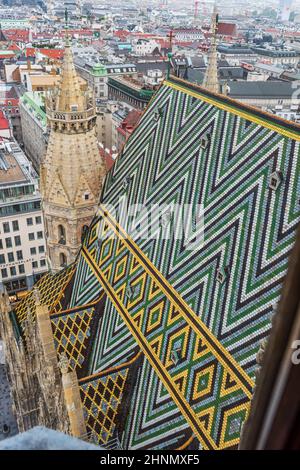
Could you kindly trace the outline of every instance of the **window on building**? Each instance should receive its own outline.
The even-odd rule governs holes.
[[[31,248],[30,249],[30,254],[32,255],[36,255],[36,249],[37,248],[33,247]]]
[[[38,231],[37,233],[37,237],[38,239],[42,239],[43,237],[43,232],[42,231]]]
[[[4,233],[9,233],[10,231],[10,229],[9,222],[5,222],[4,224],[3,222],[3,229]]]
[[[15,244],[16,246],[20,246],[21,244],[21,239],[19,235],[18,235],[14,237]]]
[[[16,276],[17,275],[16,268],[15,266],[14,266],[10,268],[10,275],[12,276]]]
[[[60,266],[63,267],[65,267],[67,264],[67,258],[65,254],[64,253],[60,253],[59,258],[60,262]]]
[[[18,221],[14,221],[12,222],[13,230],[14,231],[18,231],[19,229],[19,225]]]
[[[36,224],[41,224],[42,222],[42,217],[40,216],[36,216],[35,219]]]
[[[31,241],[35,239],[35,234],[33,233],[29,233],[28,235],[29,241]]]
[[[12,290],[12,286],[10,282],[5,282],[4,285],[8,293],[9,292]]]
[[[38,262],[37,261],[33,261],[32,264],[32,268],[37,268],[38,266]]]
[[[39,253],[44,253],[45,251],[45,249],[43,245],[41,246],[39,246]]]
[[[3,279],[4,278],[8,277],[7,270],[8,269],[5,268],[1,269],[1,273]]]
[[[6,247],[7,248],[11,248],[12,246],[12,241],[10,237],[9,237],[5,239]]]
[[[42,267],[46,266],[46,260],[44,259],[43,258],[40,262],[40,266]]]
[[[0,264],[4,264],[5,262],[5,258],[4,254],[0,254]]]
[[[19,250],[16,252],[17,256],[17,260],[23,260],[23,254],[22,250]]]
[[[24,264],[20,264],[18,270],[19,268],[19,274],[24,274],[25,273],[25,269]]]
[[[8,258],[8,262],[14,262],[14,253],[12,252],[10,252],[7,254]]]
[[[0,249],[3,249],[3,243],[1,238],[0,243]]]
[[[33,224],[33,219],[32,218],[28,218],[26,219],[27,223],[28,226],[32,226]]]

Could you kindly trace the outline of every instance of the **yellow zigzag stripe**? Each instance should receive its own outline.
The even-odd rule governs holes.
[[[211,342],[211,351],[224,367],[228,370],[228,364],[224,362],[217,352],[214,348],[215,343],[218,347],[227,358],[232,366],[230,372],[235,378],[247,396],[251,398],[252,394],[240,381],[238,377],[236,377],[235,370],[238,370],[248,384],[252,387],[254,386],[254,382],[252,380],[232,356],[222,345],[201,320],[173,287],[164,277],[144,254],[138,246],[115,220],[103,206],[99,208],[99,212],[106,221],[111,227],[115,234],[121,233],[124,238],[123,241],[134,256],[137,257],[135,253],[127,243],[126,238],[134,245],[140,256],[139,261],[152,279],[152,274],[146,265],[151,265],[151,267],[158,275],[160,279],[160,283],[156,278],[155,280],[168,299],[174,302],[170,297],[164,286],[167,286],[173,293],[180,302],[184,304],[189,313],[210,338]],[[199,330],[195,328],[194,323],[189,319],[177,304],[178,311],[180,310],[185,319],[196,333],[199,334]],[[106,216],[105,218],[104,210],[114,222],[113,225]],[[114,223],[117,228],[118,230],[114,227]]]
[[[284,136],[295,140],[300,142],[300,131],[299,133],[285,129],[272,123],[267,121],[268,116],[266,114],[266,120],[262,119],[251,113],[251,107],[249,107],[249,112],[240,110],[234,107],[234,101],[232,106],[223,104],[217,100],[208,97],[200,92],[201,91],[197,92],[186,87],[178,85],[170,81],[165,81],[163,84],[171,88],[189,95],[200,100],[212,105],[218,108],[231,113],[245,119],[276,132]]]

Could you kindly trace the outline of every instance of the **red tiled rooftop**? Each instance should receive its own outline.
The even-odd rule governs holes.
[[[124,120],[124,124],[125,124],[128,126],[135,126],[138,122],[142,113],[142,112],[137,110],[133,110],[131,111],[130,111]]]
[[[26,51],[26,57],[35,57],[37,53],[41,53],[41,54],[46,56],[52,59],[58,60],[62,58],[64,53],[64,50],[62,49],[57,49],[31,48],[27,48]]]
[[[217,33],[221,35],[230,36],[235,36],[236,32],[236,24],[234,23],[229,23],[219,22],[218,24]]]
[[[112,157],[112,152],[110,151],[107,152],[103,147],[99,147],[99,152],[102,157],[104,160],[108,172],[113,165],[115,161]]]
[[[0,110],[0,130],[10,129],[8,128],[10,128],[8,119],[4,116],[4,114],[2,110]]]

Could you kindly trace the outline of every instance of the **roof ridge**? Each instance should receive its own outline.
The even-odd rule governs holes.
[[[294,123],[278,116],[262,110],[253,106],[246,104],[222,94],[212,92],[199,85],[189,82],[186,80],[171,75],[169,79],[164,82],[167,85],[175,84],[188,90],[201,94],[203,97],[213,101],[216,106],[221,105],[229,112],[232,112],[235,108],[237,112],[244,112],[250,115],[246,119],[251,120],[251,115],[257,119],[261,120],[260,124],[266,127],[266,123],[263,121],[268,121],[279,128],[286,129],[287,132],[299,134],[292,136],[288,136],[300,141],[300,124]],[[282,134],[279,129],[275,129]]]

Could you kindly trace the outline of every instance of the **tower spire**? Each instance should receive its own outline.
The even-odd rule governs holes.
[[[75,109],[78,111],[83,111],[85,106],[84,99],[84,95],[81,89],[79,79],[75,70],[71,48],[70,43],[66,35],[66,40],[63,64],[61,72],[61,76],[59,86],[59,90],[56,110],[62,112],[70,112]]]
[[[218,78],[217,52],[217,42],[216,38],[218,25],[218,16],[216,6],[214,6],[212,18],[211,31],[212,32],[211,43],[210,49],[208,55],[208,63],[206,71],[203,82],[203,86],[210,91],[218,94],[220,90],[220,86]]]
[[[65,47],[64,56],[60,79],[58,94],[58,99],[56,105],[56,110],[62,112],[70,112],[75,109],[78,111],[83,111],[85,107],[84,96],[80,86],[80,81],[75,69],[71,47],[71,43],[68,28],[68,12],[66,7],[65,12]]]
[[[66,41],[65,51],[58,90],[47,101],[47,116],[50,129],[50,133],[46,156],[41,167],[41,188],[43,200],[43,210],[47,231],[47,252],[51,267],[55,271],[74,261],[81,245],[81,237],[86,227],[90,222],[96,211],[103,180],[106,172],[105,164],[100,155],[95,131],[96,119],[95,107],[89,91],[83,88],[75,69],[70,42]]]

